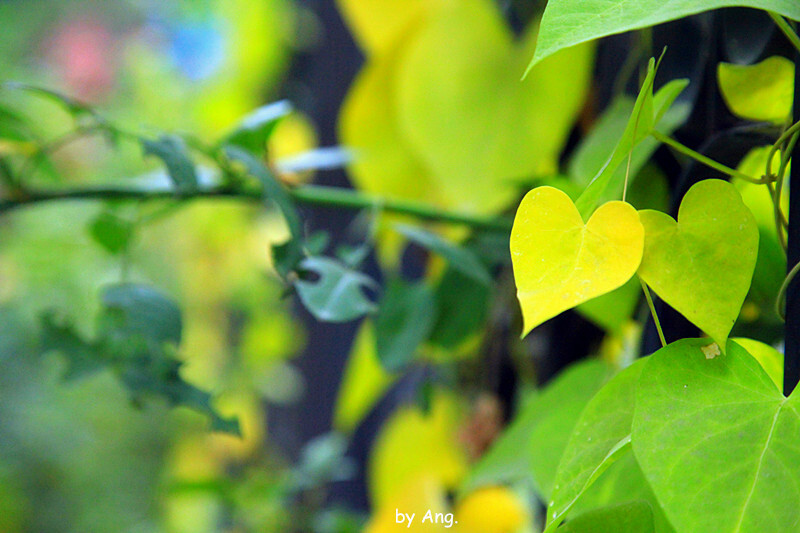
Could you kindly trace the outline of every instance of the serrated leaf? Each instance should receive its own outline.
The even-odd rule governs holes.
[[[645,501],[635,501],[633,502],[620,504],[604,508],[588,511],[577,516],[557,531],[563,533],[651,533],[655,531],[653,513],[650,504]]]
[[[150,350],[144,353],[140,353],[133,357],[129,355],[119,369],[120,378],[132,393],[134,400],[138,402],[145,396],[151,395],[165,399],[173,406],[184,406],[204,414],[210,418],[211,430],[240,435],[239,421],[234,418],[222,418],[211,405],[212,395],[183,380],[179,372],[182,363],[163,352]]]
[[[523,336],[542,323],[577,305],[621,287],[634,275],[641,261],[644,239],[644,230],[635,209],[629,204],[617,201],[604,204],[584,223],[575,206],[566,194],[555,188],[544,186],[530,191],[523,199],[517,211],[511,234],[510,247],[518,296],[524,320]]]
[[[376,344],[378,357],[384,368],[390,371],[400,371],[413,360],[421,343],[428,337],[434,322],[434,301],[432,292],[425,282],[409,283],[399,279],[389,280],[384,290],[375,319]]]
[[[79,335],[70,324],[58,322],[52,312],[42,316],[41,325],[42,329],[40,351],[44,353],[55,351],[60,353],[65,357],[67,364],[63,379],[67,381],[83,378],[91,375],[103,369],[109,362],[93,342],[86,340]]]
[[[334,259],[319,257],[309,257],[298,263],[301,273],[317,275],[318,279],[313,281],[301,279],[295,281],[294,285],[303,304],[318,320],[328,322],[349,322],[374,311],[376,307],[364,292],[365,289],[376,289],[376,284],[372,279],[364,274],[350,269]]]
[[[689,189],[680,205],[677,222],[668,215],[657,211],[647,210],[640,211],[640,217],[645,230],[644,252],[638,274],[663,300],[708,334],[721,346],[725,346],[727,337],[739,313],[750,286],[758,252],[758,230],[754,217],[732,184],[721,180],[703,180]]]
[[[211,404],[212,398],[210,394],[183,380],[179,373],[182,362],[175,357],[175,351],[180,343],[182,334],[182,314],[176,303],[167,296],[147,285],[127,283],[108,287],[102,293],[102,309],[98,334],[98,344],[112,357],[118,375],[130,391],[135,402],[149,395],[165,399],[172,405],[189,407],[210,417],[213,430],[239,435],[238,420],[221,417]]]
[[[163,135],[156,140],[143,139],[142,144],[145,155],[153,155],[162,160],[167,168],[170,177],[177,191],[184,193],[194,192],[198,186],[198,180],[195,166],[190,156],[185,142],[180,137],[173,135]]]
[[[133,232],[134,228],[131,222],[109,211],[103,211],[98,216],[93,219],[88,228],[89,233],[95,242],[108,252],[112,254],[119,254],[127,249],[133,236]]]
[[[181,311],[172,299],[147,285],[131,283],[108,286],[102,292],[103,313],[101,315],[101,334],[109,334],[119,337],[139,337],[156,345],[171,343],[176,346],[180,344],[182,335],[182,322]]]
[[[396,224],[395,229],[409,240],[445,258],[451,267],[474,280],[487,285],[491,285],[492,279],[488,269],[472,251],[448,241],[436,234],[417,227],[400,224]]]
[[[796,445],[800,430],[800,393],[786,399],[754,358],[734,342],[729,343],[725,354],[709,360],[702,349],[709,341],[701,339],[685,339],[669,345],[648,358],[637,385],[635,414],[633,424],[633,451],[665,512],[678,531],[733,531],[741,533],[775,531],[794,531],[800,521],[800,484],[800,450]]]
[[[717,74],[720,91],[731,112],[743,118],[759,121],[769,121],[779,125],[785,123],[791,116],[794,91],[795,73],[795,64],[784,57],[774,56],[752,65],[738,65],[726,63],[718,63]]]
[[[268,140],[280,120],[293,111],[292,105],[287,101],[283,100],[260,107],[243,118],[237,126],[225,137],[220,141],[220,145],[235,145],[255,154],[262,154],[266,149]]]
[[[795,20],[800,20],[800,5],[793,0],[615,0],[611,3],[607,0],[549,0],[542,19],[539,36],[535,53],[528,68],[560,50],[601,37],[647,27],[699,13],[724,7],[749,7],[771,11]]]
[[[631,427],[634,411],[635,388],[645,360],[639,360],[613,378],[589,401],[577,422],[561,457],[555,476],[555,485],[548,509],[548,528],[562,521],[580,497],[613,461],[619,457],[618,453],[630,442]]]

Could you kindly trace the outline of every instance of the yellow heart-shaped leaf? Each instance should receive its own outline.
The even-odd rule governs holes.
[[[518,209],[511,234],[510,245],[515,279],[524,321],[524,334],[545,321],[572,307],[620,287],[630,279],[638,268],[641,261],[644,243],[644,231],[637,212],[630,204],[618,201],[609,202],[600,206],[585,224],[574,204],[565,193],[552,187],[535,188],[525,196]]]

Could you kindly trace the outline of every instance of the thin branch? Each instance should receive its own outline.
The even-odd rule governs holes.
[[[693,150],[674,139],[655,130],[651,130],[651,135],[657,140],[673,148],[679,152],[713,169],[730,176],[754,183],[759,184],[767,183],[772,180],[768,175],[761,179],[756,179],[735,169],[729,167]]]
[[[484,217],[446,211],[425,203],[386,198],[348,189],[319,186],[302,186],[288,191],[294,200],[301,204],[356,210],[378,208],[385,212],[412,216],[424,220],[469,226],[478,229],[504,233],[510,232],[512,221],[506,218]],[[222,186],[203,188],[187,192],[179,192],[170,187],[151,188],[112,186],[78,188],[77,189],[55,190],[30,190],[18,191],[15,198],[0,199],[0,214],[19,208],[49,202],[69,200],[136,200],[140,201],[167,200],[223,199],[228,198],[255,202],[264,201],[261,191],[253,188],[245,189]]]

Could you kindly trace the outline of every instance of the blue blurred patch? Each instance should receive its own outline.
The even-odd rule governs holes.
[[[175,64],[184,75],[192,80],[200,80],[208,78],[220,70],[224,62],[225,56],[225,39],[219,28],[219,24],[213,21],[194,21],[184,23],[174,28],[170,33],[170,45],[169,54]]]

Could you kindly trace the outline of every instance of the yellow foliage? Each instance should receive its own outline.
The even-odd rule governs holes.
[[[368,466],[368,483],[372,504],[376,508],[381,508],[412,482],[422,476],[429,476],[449,489],[455,487],[465,473],[467,464],[466,457],[457,440],[457,432],[462,412],[455,398],[443,392],[434,394],[428,414],[424,413],[417,406],[402,407],[384,424],[374,444]]]
[[[379,31],[387,30],[390,36],[378,46],[381,52],[369,55],[367,63],[355,82],[340,115],[341,142],[355,151],[356,159],[349,168],[354,183],[361,189],[393,197],[420,200],[446,208],[479,213],[495,212],[507,205],[516,195],[515,179],[554,173],[564,141],[584,100],[593,58],[593,45],[581,45],[569,49],[536,67],[523,83],[519,80],[535,43],[536,28],[531,28],[523,40],[517,43],[491,0],[435,1],[422,8],[411,2],[382,0],[374,13],[356,3],[343,0],[339,3],[357,35],[366,40],[379,40]],[[363,34],[367,19],[377,35],[373,38]]]
[[[334,413],[334,426],[338,431],[348,432],[353,430],[396,379],[384,369],[378,360],[376,349],[374,328],[371,322],[367,320],[362,325],[353,344],[341,383]]]
[[[520,530],[528,521],[528,512],[520,498],[512,491],[505,487],[496,486],[481,488],[467,495],[457,506],[455,512],[459,533],[514,533]]]
[[[599,207],[585,224],[571,199],[560,190],[546,186],[534,189],[525,196],[518,209],[511,235],[510,244],[515,279],[524,320],[524,334],[545,321],[574,306],[611,291],[623,285],[635,274],[642,258],[644,242],[644,230],[637,211],[628,203],[616,201],[609,202]]]

